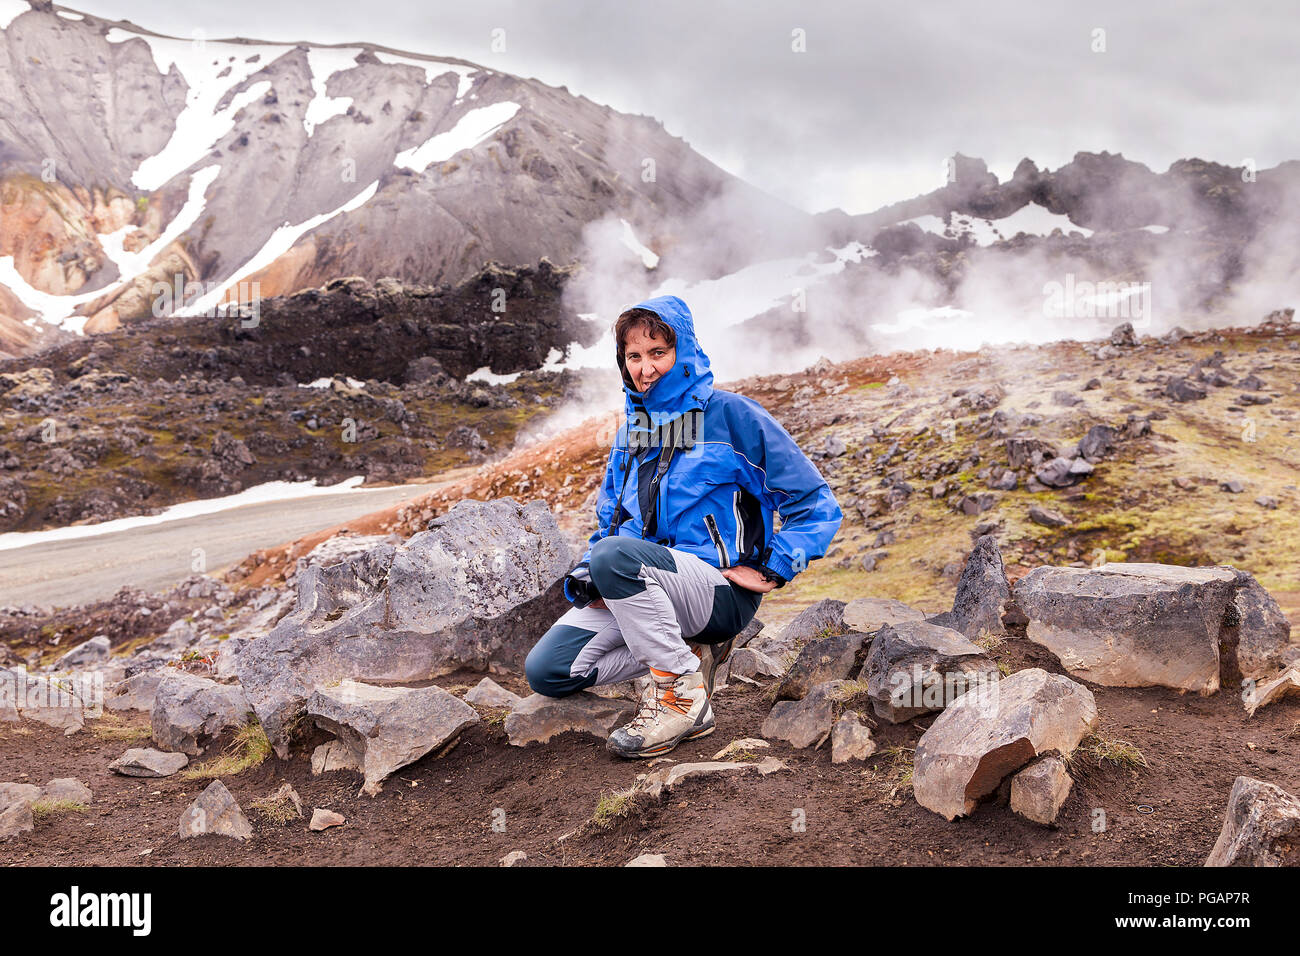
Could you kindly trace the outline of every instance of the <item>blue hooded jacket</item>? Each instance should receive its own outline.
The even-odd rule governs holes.
[[[720,568],[745,565],[768,571],[784,585],[812,561],[824,555],[842,523],[842,511],[824,478],[788,433],[760,404],[743,396],[715,388],[708,357],[697,341],[690,309],[679,297],[661,295],[634,306],[657,313],[676,333],[676,364],[645,392],[636,392],[623,369],[626,417],[615,438],[597,502],[598,526],[578,567],[589,564],[592,544],[610,534],[638,536],[690,554]],[[653,473],[668,452],[669,458],[653,495]],[[781,517],[781,530],[774,532],[774,513]]]

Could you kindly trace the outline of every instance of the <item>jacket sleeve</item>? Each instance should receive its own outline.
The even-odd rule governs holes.
[[[785,429],[757,402],[745,399],[746,419],[742,428],[733,429],[732,443],[741,459],[739,463],[744,486],[766,506],[781,516],[781,527],[773,536],[760,560],[763,566],[788,581],[807,567],[809,562],[824,556],[841,525],[843,514],[827,482]]]

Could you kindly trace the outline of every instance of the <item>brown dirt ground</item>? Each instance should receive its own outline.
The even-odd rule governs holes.
[[[148,714],[103,718],[70,739],[36,722],[0,725],[0,780],[42,783],[56,776],[76,776],[96,793],[91,810],[49,817],[19,841],[0,844],[0,863],[7,865],[494,865],[511,850],[525,850],[529,865],[620,865],[642,853],[664,853],[670,865],[940,865],[1201,865],[1216,841],[1233,779],[1243,773],[1300,793],[1300,764],[1294,758],[1300,706],[1290,700],[1274,704],[1247,718],[1238,698],[1227,691],[1205,698],[1163,689],[1125,689],[1090,686],[1097,698],[1103,735],[1135,743],[1150,765],[1135,771],[1097,761],[1080,748],[1071,767],[1076,782],[1056,827],[1039,826],[1010,813],[1004,793],[979,806],[971,817],[950,823],[917,805],[904,778],[906,766],[885,751],[892,747],[914,749],[929,716],[895,727],[881,723],[876,732],[880,752],[864,764],[831,765],[828,747],[800,751],[775,742],[770,752],[787,761],[791,772],[689,781],[605,831],[588,823],[602,794],[625,790],[646,767],[609,756],[601,739],[571,733],[524,748],[509,747],[499,723],[483,722],[466,732],[451,750],[397,771],[377,798],[359,797],[360,775],[344,771],[312,777],[307,754],[316,736],[286,762],[274,759],[224,780],[252,821],[256,836],[245,844],[215,836],[183,841],[175,835],[181,814],[207,782],[116,777],[105,766],[133,743],[97,737],[93,728],[148,728]],[[717,732],[673,752],[676,761],[708,760],[732,739],[756,735],[769,706],[760,690],[735,684],[716,693]],[[307,807],[328,807],[349,819],[344,827],[313,834],[302,820],[276,825],[248,806],[287,781],[294,785]],[[992,652],[1014,670],[1033,665],[1061,672],[1052,654],[1023,639],[1010,639]],[[481,676],[464,672],[439,680],[442,687],[465,689]],[[1106,831],[1093,832],[1094,808],[1105,810]],[[505,832],[492,830],[495,808],[504,810]],[[796,809],[804,812],[806,831],[792,829]],[[204,757],[218,754],[227,741],[213,741]],[[527,692],[518,680],[501,679],[516,692]]]

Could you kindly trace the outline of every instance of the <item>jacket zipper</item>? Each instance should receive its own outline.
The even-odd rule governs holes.
[[[745,556],[742,550],[744,538],[743,533],[743,521],[739,504],[741,494],[740,489],[736,489],[733,494],[733,508],[736,524],[736,545],[737,561],[743,560]]]
[[[725,568],[730,566],[730,560],[721,536],[718,530],[714,516],[712,513],[705,515],[705,521],[714,544],[718,552],[721,567]]]

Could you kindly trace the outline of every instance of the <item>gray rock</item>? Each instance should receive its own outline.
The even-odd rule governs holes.
[[[1111,345],[1118,347],[1132,347],[1138,345],[1137,337],[1131,322],[1126,322],[1112,329],[1109,339]]]
[[[298,577],[298,607],[265,636],[254,641],[238,656],[238,677],[279,755],[287,755],[286,722],[292,720],[316,686],[346,678],[381,683],[415,683],[464,667],[482,670],[521,670],[526,653],[567,606],[559,583],[571,567],[569,547],[544,501],[534,501],[522,506],[507,498],[485,502],[464,500],[401,545],[385,544],[326,568],[309,564]]]
[[[779,659],[816,637],[843,633],[849,629],[844,619],[845,602],[833,599],[823,599],[803,610],[783,629],[779,636],[762,634],[751,641],[748,645],[774,658]]]
[[[949,819],[970,814],[979,800],[994,792],[1008,775],[1015,772],[1047,750],[1068,755],[1097,724],[1098,716],[1094,697],[1086,687],[1067,678],[1035,668],[1019,671],[991,685],[990,692],[966,693],[940,714],[922,736],[916,749],[913,773],[913,792],[919,804]]]
[[[784,675],[785,669],[780,662],[751,647],[744,647],[733,651],[724,662],[715,679],[715,688],[723,685],[734,678],[744,678],[757,681],[764,678]]]
[[[1060,488],[1072,486],[1080,481],[1094,470],[1093,465],[1081,457],[1070,458],[1058,457],[1046,462],[1035,471],[1034,477],[1042,484],[1048,487]]]
[[[781,685],[777,694],[778,699],[802,699],[816,685],[833,680],[846,678],[860,667],[866,635],[855,630],[843,634],[814,639],[803,647]]]
[[[64,670],[86,666],[107,660],[111,654],[111,643],[108,637],[103,635],[98,635],[70,650],[57,659],[54,665],[54,670]]]
[[[93,692],[93,683],[89,688],[78,679],[50,677],[31,674],[23,667],[0,671],[0,678],[12,691],[13,699],[8,701],[22,718],[36,721],[63,731],[65,736],[71,736],[83,728],[87,714],[86,703],[83,697],[89,690]]]
[[[500,861],[500,866],[505,867],[511,867],[523,864],[527,859],[527,855],[525,851],[515,850],[505,855]]]
[[[1255,502],[1258,505],[1268,510],[1276,510],[1279,504],[1278,499],[1273,496],[1260,495],[1256,497]]]
[[[488,677],[484,677],[480,682],[465,695],[465,700],[472,704],[485,707],[504,708],[512,708],[519,703],[522,698],[515,694],[503,688]]]
[[[418,760],[433,750],[449,743],[465,728],[479,721],[478,715],[469,705],[436,685],[419,688],[379,687],[344,679],[337,687],[319,688],[307,702],[306,712],[318,726],[336,735],[362,769],[365,779],[361,792],[374,797],[382,788],[383,781],[395,771]]]
[[[564,698],[552,698],[537,694],[524,698],[507,717],[504,724],[510,745],[521,746],[534,742],[545,743],[558,734],[570,731],[586,733],[605,738],[616,728],[630,720],[635,710],[634,703],[620,699],[608,699],[583,691]]]
[[[876,636],[862,671],[876,715],[896,725],[921,714],[944,709],[969,690],[976,690],[997,681],[1001,675],[995,663],[976,645],[967,640],[959,631],[924,621],[885,626]]]
[[[6,807],[0,811],[0,841],[6,841],[20,836],[24,833],[31,832],[34,828],[34,817],[31,802],[25,799],[19,799],[12,802]]]
[[[829,695],[830,688],[825,684],[820,684],[810,690],[804,699],[795,701],[784,700],[776,703],[760,728],[760,735],[770,740],[781,740],[797,748],[804,748],[812,746],[825,738],[830,732],[835,719],[834,704]],[[831,685],[840,682],[826,682]]]
[[[1292,650],[1290,621],[1270,594],[1251,576],[1247,574],[1247,580],[1239,585],[1233,600],[1233,607],[1239,622],[1235,627],[1237,663],[1243,677],[1258,680],[1272,675],[1288,664],[1288,651]]]
[[[1237,776],[1231,791],[1222,830],[1205,864],[1209,867],[1244,866],[1300,866],[1300,799],[1272,784],[1245,776]]]
[[[0,783],[0,809],[6,808],[13,803],[22,800],[31,803],[41,798],[42,788],[35,785],[15,783]]]
[[[845,763],[854,760],[864,760],[874,754],[877,749],[868,726],[864,724],[853,714],[847,714],[833,724],[831,736],[832,764]]]
[[[743,773],[755,771],[762,776],[788,769],[783,761],[778,758],[769,756],[760,761],[752,762],[723,762],[711,761],[677,764],[663,767],[648,774],[636,783],[636,789],[646,792],[652,797],[658,797],[685,779],[727,773]]]
[[[152,738],[159,748],[171,752],[182,752],[191,756],[201,754],[203,741],[229,727],[243,725],[251,708],[240,687],[223,684],[182,671],[171,670],[163,675],[158,685],[151,715]]]
[[[161,669],[154,669],[139,672],[114,685],[112,692],[106,696],[104,704],[105,708],[112,711],[137,710],[152,711],[155,703],[159,684],[167,672]]]
[[[66,777],[53,779],[42,788],[40,799],[49,801],[68,802],[82,804],[89,804],[93,802],[93,793],[89,787],[75,778]]]
[[[1015,775],[1011,781],[1010,806],[1013,811],[1026,818],[1045,825],[1054,823],[1072,788],[1073,782],[1062,759],[1054,755],[1047,755],[1036,760]]]
[[[208,835],[223,836],[241,840],[251,838],[253,834],[252,827],[235,799],[220,779],[214,779],[209,785],[181,816],[178,831],[180,838],[184,839]]]
[[[1001,635],[1006,632],[1001,618],[1011,599],[1011,592],[1002,558],[995,539],[991,534],[979,538],[967,558],[958,582],[952,610],[952,623],[945,625],[960,631],[972,641],[986,634]]]
[[[1045,508],[1037,504],[1031,504],[1028,513],[1030,520],[1037,524],[1047,527],[1065,527],[1071,524],[1070,520],[1060,512],[1053,509]]]
[[[1163,686],[1209,694],[1220,688],[1219,646],[1226,615],[1239,589],[1252,580],[1248,574],[1229,567],[1190,568],[1167,565],[1135,563],[1109,563],[1098,568],[1038,567],[1018,581],[1014,592],[1016,603],[1029,619],[1027,637],[1051,649],[1070,673],[1107,686]],[[1270,639],[1256,636],[1252,625],[1243,623],[1238,632],[1247,646],[1266,645]]]
[[[122,756],[110,763],[108,769],[123,776],[159,778],[170,776],[178,772],[188,764],[188,757],[182,753],[168,753],[152,748],[133,748],[127,750]]]
[[[1036,466],[1047,460],[1057,457],[1056,447],[1048,442],[1022,435],[1006,438],[1005,444],[1010,468],[1018,469],[1030,466]]]
[[[1207,395],[1206,389],[1184,377],[1171,377],[1166,385],[1165,394],[1174,401],[1180,403],[1205,399]]]
[[[848,603],[843,612],[843,619],[846,625],[853,630],[869,635],[886,625],[909,621],[923,620],[925,616],[922,611],[894,599],[866,597],[856,599]]]
[[[1220,482],[1220,489],[1234,494],[1241,494],[1245,489],[1244,483],[1236,479],[1231,479]]]
[[[1111,426],[1098,424],[1091,427],[1079,444],[1079,454],[1089,462],[1097,462],[1115,450],[1118,439],[1118,432]]]
[[[312,774],[317,775],[322,773],[343,770],[350,770],[361,772],[362,766],[351,749],[338,740],[334,740],[317,746],[313,752],[311,760]]]
[[[643,854],[627,862],[624,867],[667,867],[666,857],[662,854]]]

